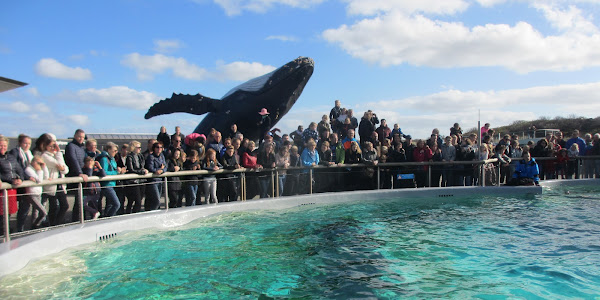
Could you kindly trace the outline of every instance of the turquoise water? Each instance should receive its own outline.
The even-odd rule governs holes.
[[[543,196],[524,198],[499,198],[493,197],[454,199],[448,204],[425,205],[426,199],[405,202],[391,199],[365,203],[304,207],[285,211],[232,213],[203,219],[171,231],[148,230],[122,235],[111,241],[78,247],[32,263],[17,273],[1,278],[0,298],[78,299],[167,298],[253,299],[290,298],[296,299],[401,298],[559,299],[600,297],[600,189],[587,187],[546,189]]]

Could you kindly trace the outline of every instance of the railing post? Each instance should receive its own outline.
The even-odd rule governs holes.
[[[276,186],[275,192],[277,196],[278,198],[279,196],[279,191],[281,187],[279,185],[280,180],[279,179],[279,173],[277,169],[275,172],[276,182],[275,188]],[[275,194],[273,197],[275,198]]]
[[[480,169],[479,175],[480,179],[480,186],[484,187],[486,186],[485,181],[486,180],[485,175],[483,164],[482,164],[479,169]]]
[[[432,165],[428,166],[428,187],[431,187],[432,173],[432,166],[430,166]]]
[[[274,178],[273,180],[274,174],[274,173],[272,168],[270,172],[271,180],[271,191],[272,193],[271,194],[273,199],[275,196],[275,185]]]
[[[246,172],[242,172],[241,175],[241,194],[240,196],[242,201],[246,201]]]
[[[376,168],[377,170],[377,178],[376,176],[377,182],[376,180],[377,185],[376,189],[379,190],[380,188],[380,169],[378,164]]]
[[[496,186],[500,186],[501,176],[501,167],[502,169],[501,163],[498,164],[498,168],[497,181]]]
[[[4,192],[3,203],[3,207],[4,215],[3,213],[4,231],[4,242],[9,242],[10,240],[9,217],[9,203],[8,190],[3,190]]]
[[[80,223],[83,224],[85,223],[84,204],[84,200],[83,202],[84,197],[83,192],[83,184],[84,183],[80,182],[78,184],[78,189],[77,191],[80,202],[79,200],[79,207],[76,209],[79,209]]]
[[[166,177],[164,177],[164,185],[165,203],[166,210],[167,212],[169,208],[169,204],[168,187],[168,178]]]
[[[313,169],[312,166],[309,170],[309,183],[308,181],[309,187],[309,194],[312,194],[313,192],[312,181],[313,183]]]

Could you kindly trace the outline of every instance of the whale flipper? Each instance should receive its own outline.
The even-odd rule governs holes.
[[[173,93],[171,97],[160,101],[149,108],[148,112],[145,115],[145,119],[149,119],[155,116],[178,112],[191,113],[189,114],[201,115],[210,112],[219,112],[222,105],[222,101],[217,99],[206,97],[200,94],[192,95],[187,94],[187,95]]]

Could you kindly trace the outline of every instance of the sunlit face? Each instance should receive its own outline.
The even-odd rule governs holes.
[[[20,144],[20,148],[24,150],[24,151],[28,151],[30,149],[31,145],[31,139],[29,138],[24,138]]]
[[[75,134],[74,138],[77,143],[82,144],[84,142],[85,138],[85,133],[83,132],[78,132],[80,133]]]
[[[163,146],[159,144],[158,146],[153,148],[153,152],[155,155],[159,155],[163,150],[164,147]]]
[[[57,145],[55,142],[50,142],[46,147],[45,151],[52,152],[54,151]]]
[[[234,151],[236,151],[232,148],[229,148],[225,151],[228,156],[232,156],[234,155]]]
[[[355,134],[354,130],[348,130],[348,133],[347,134],[350,139],[353,138],[354,138],[354,134]]]
[[[240,143],[240,140],[234,140],[232,143],[232,144],[234,148],[235,149],[239,149],[241,141]]]
[[[8,149],[8,142],[6,141],[0,141],[0,153],[1,155],[5,155]]]
[[[97,143],[95,142],[91,142],[86,145],[86,149],[89,151],[95,151],[97,148]]]
[[[180,158],[181,156],[181,152],[179,151],[174,151],[173,154],[173,158],[176,160]]]
[[[112,147],[107,150],[108,154],[112,157],[114,157],[118,151],[116,147]]]
[[[181,147],[181,142],[182,142],[180,137],[177,137],[172,140],[172,142],[173,146],[177,148]]]
[[[134,150],[134,153],[139,154],[141,151],[141,145],[137,145]]]

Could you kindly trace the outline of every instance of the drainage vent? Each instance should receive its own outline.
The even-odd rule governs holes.
[[[438,197],[454,197],[454,195],[452,194],[439,194]]]
[[[304,204],[300,204],[300,206],[314,205],[317,203],[302,203]]]
[[[98,237],[98,240],[101,241],[106,241],[110,239],[115,238],[117,235],[117,233],[113,233],[111,234],[103,235]]]

